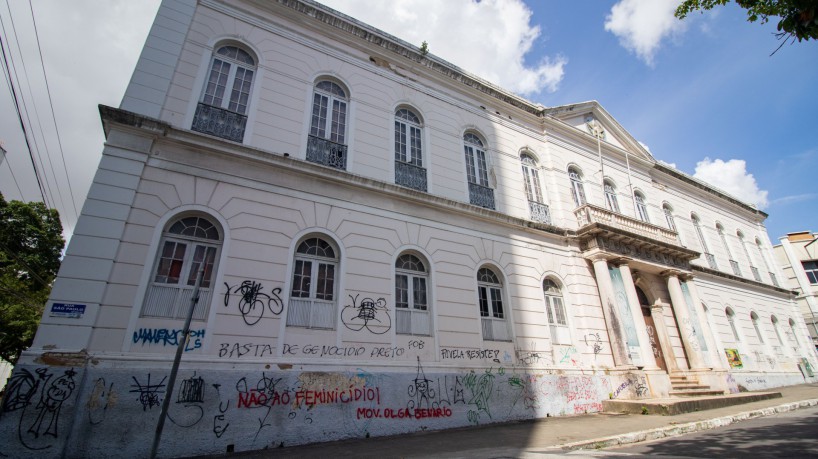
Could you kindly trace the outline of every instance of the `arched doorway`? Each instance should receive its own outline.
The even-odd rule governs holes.
[[[642,289],[635,285],[637,295],[641,309],[651,349],[657,366],[667,372],[667,367],[665,361],[660,345],[655,323],[652,317],[650,303]]]

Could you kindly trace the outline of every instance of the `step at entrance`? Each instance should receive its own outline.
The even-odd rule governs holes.
[[[671,390],[669,392],[670,397],[684,397],[707,396],[724,395],[724,391],[711,389],[710,385],[705,385],[700,383],[697,378],[686,375],[670,375]]]

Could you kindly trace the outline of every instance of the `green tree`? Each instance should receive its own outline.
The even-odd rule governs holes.
[[[60,266],[61,252],[65,243],[62,237],[62,228],[57,210],[47,208],[44,203],[36,202],[6,201],[0,192],[0,357],[15,364],[22,352],[31,345],[54,279]]]
[[[763,24],[767,22],[771,16],[780,18],[777,26],[778,32],[777,37],[785,41],[791,37],[793,41],[812,40],[818,39],[818,0],[735,0],[738,5],[747,10],[748,22],[754,22],[758,20]],[[698,10],[702,12],[730,2],[730,0],[684,0],[675,12],[677,18],[682,19],[692,12]]]

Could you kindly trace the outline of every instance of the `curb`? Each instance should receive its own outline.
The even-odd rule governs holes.
[[[551,447],[568,451],[588,449],[598,449],[678,436],[685,434],[726,426],[740,421],[773,415],[818,405],[818,399],[810,399],[801,401],[783,404],[778,406],[744,412],[733,415],[682,424],[622,434],[594,439],[562,444]]]

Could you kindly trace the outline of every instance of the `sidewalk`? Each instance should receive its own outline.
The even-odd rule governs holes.
[[[780,392],[783,397],[710,410],[669,416],[600,413],[580,416],[551,417],[534,421],[487,425],[477,427],[411,434],[400,436],[348,440],[270,450],[232,454],[228,457],[255,458],[296,458],[300,459],[319,458],[417,458],[426,457],[473,458],[519,457],[549,452],[558,453],[576,449],[592,449],[678,435],[713,428],[746,419],[769,415],[818,404],[818,384],[805,384],[769,390]]]

